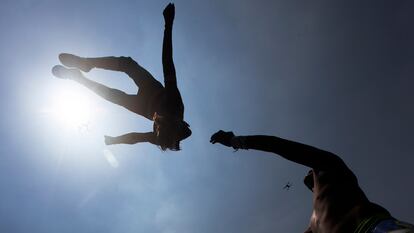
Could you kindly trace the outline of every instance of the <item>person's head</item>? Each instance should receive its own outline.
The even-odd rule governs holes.
[[[313,193],[314,183],[313,170],[310,170],[306,176],[305,175],[304,181],[304,183]]]
[[[154,121],[153,130],[156,136],[156,140],[158,145],[160,146],[161,150],[167,150],[167,149],[171,150],[176,151],[180,150],[180,141],[190,136],[192,133],[189,127],[188,123],[182,120],[171,117],[165,116],[161,116],[155,113],[154,116]]]

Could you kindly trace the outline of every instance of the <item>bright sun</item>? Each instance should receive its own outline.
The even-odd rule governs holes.
[[[86,96],[80,91],[73,90],[67,89],[69,90],[63,90],[56,92],[51,100],[50,105],[48,108],[48,112],[53,116],[53,118],[68,128],[77,128],[83,125],[87,124],[91,121],[92,113],[93,113],[92,106],[87,96]]]

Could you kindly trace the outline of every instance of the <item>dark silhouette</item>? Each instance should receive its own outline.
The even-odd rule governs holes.
[[[290,189],[292,185],[289,181],[283,188],[283,189],[290,190]]]
[[[403,233],[414,232],[414,226],[410,224],[399,221],[392,217],[386,209],[374,203],[370,202],[361,189],[358,184],[357,178],[341,159],[335,154],[306,145],[277,137],[260,135],[250,136],[236,136],[231,132],[225,132],[221,130],[211,136],[211,143],[219,143],[235,149],[252,149],[275,153],[289,160],[306,166],[312,168],[304,179],[304,183],[313,193],[313,212],[310,221],[310,226],[304,233],[366,233],[399,232]]]
[[[172,39],[172,32],[175,9],[174,5],[169,3],[163,12],[165,24],[163,43],[162,59],[164,78],[164,86],[158,81],[146,70],[135,61],[129,57],[113,57],[85,58],[65,53],[59,54],[59,59],[64,66],[76,68],[69,68],[59,65],[53,67],[52,72],[56,77],[60,78],[73,80],[85,86],[103,98],[111,102],[119,105],[150,120],[154,121],[152,132],[140,133],[130,133],[115,137],[105,136],[105,144],[109,145],[114,144],[133,144],[141,142],[148,142],[160,146],[162,150],[180,150],[180,142],[191,135],[191,131],[188,124],[184,121],[184,107],[180,93],[177,86],[175,67],[173,62]],[[100,68],[109,70],[125,72],[135,83],[139,89],[137,95],[129,95],[119,90],[113,89],[88,79],[81,74],[80,70],[88,72],[93,68]]]

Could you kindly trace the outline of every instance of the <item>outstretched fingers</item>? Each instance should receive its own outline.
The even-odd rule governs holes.
[[[164,15],[165,22],[172,23],[173,19],[174,21],[175,11],[175,7],[173,3],[169,3],[165,8],[163,12],[163,17]]]
[[[235,136],[233,132],[229,131],[230,132],[226,132],[222,130],[217,131],[219,132],[214,133],[211,137],[210,141],[212,144],[219,143],[230,147],[231,145],[231,141],[234,136]]]
[[[210,143],[214,144],[218,142],[220,137],[220,135],[225,131],[220,130],[219,131],[213,134],[210,139]]]
[[[105,145],[111,145],[116,144],[114,140],[116,138],[114,137],[109,136],[105,135],[104,135],[104,141]]]

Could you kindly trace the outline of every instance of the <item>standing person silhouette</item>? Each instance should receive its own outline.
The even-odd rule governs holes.
[[[211,136],[211,143],[219,143],[235,149],[252,149],[275,153],[289,160],[306,166],[312,168],[304,180],[305,185],[313,192],[313,211],[310,221],[310,225],[304,233],[406,233],[413,233],[414,229],[413,225],[399,221],[392,217],[386,209],[374,203],[370,202],[358,184],[357,178],[341,159],[335,154],[306,145],[277,137],[260,135],[248,136],[236,136],[231,132],[225,132],[221,130]]]
[[[133,132],[115,137],[105,136],[105,144],[109,145],[114,144],[133,144],[141,142],[149,142],[159,146],[163,150],[171,150],[175,151],[180,150],[180,142],[191,135],[191,131],[188,124],[184,121],[184,105],[179,91],[177,85],[175,68],[173,62],[172,39],[172,31],[175,12],[174,4],[170,3],[166,7],[163,12],[165,23],[162,54],[162,59],[164,79],[164,86],[158,81],[146,70],[135,61],[129,57],[110,57],[88,58],[81,57],[71,54],[63,53],[59,55],[59,59],[63,65],[75,68],[69,68],[59,65],[53,67],[52,72],[57,78],[68,79],[78,82],[106,100],[121,106],[150,120],[154,121],[152,132],[140,133]],[[138,93],[134,95],[127,94],[119,90],[108,87],[84,77],[80,71],[88,72],[94,68],[100,68],[108,70],[125,72],[135,83],[138,87]]]

